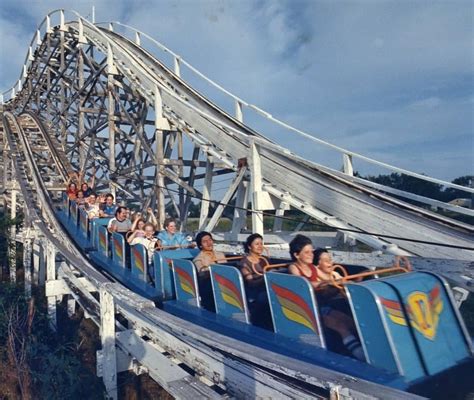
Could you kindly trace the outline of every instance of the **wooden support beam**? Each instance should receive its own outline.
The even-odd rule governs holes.
[[[9,256],[10,281],[10,282],[15,283],[17,279],[16,272],[17,272],[16,265],[16,225],[11,225],[10,230]],[[10,213],[11,219],[15,219],[17,215],[17,209],[16,211],[17,203],[17,198],[18,190],[11,190],[11,209]]]
[[[207,225],[205,231],[211,232],[216,226],[224,210],[227,205],[231,200],[235,193],[245,174],[247,170],[246,167],[242,167],[238,172],[235,177],[214,213]]]
[[[32,276],[31,264],[32,264],[31,260],[32,254],[32,241],[27,228],[23,240],[23,258],[24,278],[25,292],[25,296],[28,300],[31,296]]]
[[[260,155],[258,151],[257,145],[252,141],[250,145],[250,156],[251,186],[251,199],[253,212],[252,213],[252,232],[258,233],[262,236],[264,232],[263,225],[263,215],[260,203],[262,188],[261,161]]]
[[[243,179],[238,188],[236,198],[236,207],[234,210],[234,216],[232,225],[231,234],[232,240],[238,240],[238,236],[241,231],[246,225],[247,214],[248,194],[248,189],[249,183]]]
[[[213,173],[214,165],[212,161],[208,158],[207,160],[205,176],[202,196],[201,205],[199,225],[199,230],[203,230],[208,217],[209,211],[210,202],[209,202],[211,194]]]
[[[102,346],[103,364],[103,379],[106,389],[108,398],[115,400],[118,400],[117,377],[117,367],[115,341],[115,308],[113,296],[105,289],[101,288],[100,291],[100,333]]]
[[[48,241],[47,244],[47,282],[56,281],[56,260],[55,262],[56,254],[56,250],[53,244]],[[57,323],[56,304],[57,296],[48,296],[47,301],[49,325],[52,330],[55,331],[57,330]]]

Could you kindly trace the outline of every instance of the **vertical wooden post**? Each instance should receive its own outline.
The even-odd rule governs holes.
[[[114,76],[117,72],[114,63],[113,59],[113,55],[111,47],[109,45],[108,49],[107,62],[108,66],[107,73],[107,78],[108,108],[108,120],[109,142],[109,173],[115,173],[116,168],[115,151],[115,134],[116,130],[115,121],[115,99],[113,94],[115,89],[115,80]],[[110,180],[109,187],[110,192],[116,197],[115,186],[112,181]]]
[[[76,306],[76,300],[71,296],[70,296],[67,301],[67,309],[68,317],[70,318],[75,314]]]
[[[209,211],[210,201],[209,203],[211,193],[213,173],[213,169],[214,165],[212,161],[208,157],[206,164],[206,169],[205,173],[204,184],[202,192],[201,209],[200,211],[199,230],[203,229],[206,223],[208,217]]]
[[[83,91],[79,96],[78,103],[78,121],[77,140],[83,136],[85,132],[85,115],[82,104],[85,96]],[[84,58],[83,53],[81,48],[78,54],[78,80],[80,91],[84,85]],[[85,160],[87,152],[85,144],[81,140],[79,143],[79,165],[85,165],[86,160]]]
[[[41,249],[37,234],[36,236],[35,234],[32,245],[32,254],[33,274],[32,281],[34,285],[38,285],[39,281],[40,256]]]
[[[282,228],[282,223],[283,221],[281,217],[285,216],[284,215],[285,210],[289,210],[289,206],[288,203],[282,201],[280,204],[279,208],[275,211],[275,217],[274,221],[273,230],[275,232],[281,232]]]
[[[44,239],[39,242],[39,265],[38,284],[39,286],[43,286],[45,285],[46,275],[46,267],[47,247],[47,243]]]
[[[100,332],[102,345],[103,361],[103,379],[106,389],[108,397],[115,400],[118,398],[117,383],[117,367],[116,360],[115,337],[115,312],[113,296],[107,292],[105,288],[100,288],[100,301],[101,321]]]
[[[237,100],[235,100],[235,117],[239,122],[243,122],[242,104],[242,103]]]
[[[343,172],[348,175],[353,176],[353,171],[352,156],[348,154],[343,154]]]
[[[165,188],[164,171],[164,145],[162,125],[163,121],[162,112],[162,101],[161,94],[158,87],[155,86],[154,95],[155,126],[156,157],[156,177],[155,181],[157,186],[156,191],[158,214],[158,225],[160,230],[164,228],[163,224],[165,217],[165,199],[164,192]]]
[[[16,256],[16,225],[11,225],[10,230],[9,258],[10,276],[10,280],[12,283],[16,283],[16,261],[17,263]],[[12,219],[16,218],[17,214],[16,208],[17,202],[17,190],[13,189],[11,192],[11,215],[10,213]]]
[[[60,41],[60,70],[62,74],[65,69],[65,29],[63,19],[64,21],[64,13],[61,13]],[[67,121],[64,115],[60,115],[61,143],[62,141],[63,150],[65,151],[67,147]],[[61,108],[65,107],[66,97],[66,87],[65,80],[61,78],[60,85],[60,98]]]
[[[25,296],[28,300],[31,296],[32,275],[31,266],[31,257],[32,253],[31,248],[31,238],[27,227],[23,240],[23,258],[24,276],[25,292]]]
[[[261,163],[260,156],[258,149],[253,139],[250,144],[250,160],[251,182],[252,204],[252,232],[257,233],[263,235],[264,231],[263,218],[263,214],[261,211],[261,201],[260,201],[262,189]]]
[[[55,262],[56,254],[56,250],[53,244],[48,241],[46,246],[47,252],[47,282],[56,280],[56,260]],[[56,296],[49,296],[47,299],[48,315],[49,323],[50,327],[53,331],[57,331],[57,325],[56,302]]]
[[[248,195],[248,181],[242,181],[239,186],[237,191],[235,207],[234,211],[234,215],[231,233],[231,239],[237,242],[239,234],[246,224],[247,213]]]

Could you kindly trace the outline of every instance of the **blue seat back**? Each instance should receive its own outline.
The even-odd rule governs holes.
[[[302,277],[281,273],[271,272],[264,275],[266,285],[268,293],[274,328],[275,332],[281,335],[300,340],[308,344],[320,347],[325,347],[325,342],[318,311],[314,291],[308,280]]]
[[[234,267],[215,264],[210,266],[210,273],[217,314],[243,322],[250,323],[250,318],[247,304],[243,279],[239,270]]]
[[[65,212],[68,217],[70,213],[70,201],[68,195],[65,193],[67,192],[63,192],[62,197],[62,203],[61,207],[64,212]]]
[[[173,271],[176,296],[176,300],[196,307],[200,307],[199,290],[197,276],[197,271],[194,265],[190,260],[180,259],[173,259]]]
[[[106,226],[100,225],[97,228],[97,247],[98,251],[102,256],[107,257],[108,257],[108,247],[109,243],[108,236],[108,232]]]
[[[126,253],[125,252],[125,240],[124,236],[119,233],[114,232],[111,236],[112,258],[115,265],[125,268],[125,262],[126,258],[125,257]]]
[[[178,249],[174,250],[165,250],[161,251],[164,257],[168,258],[169,259],[192,259],[198,255],[200,251],[199,249]]]
[[[406,324],[399,324],[398,321],[405,321],[401,304],[396,291],[381,280],[372,280],[359,284],[350,284],[345,287],[351,306],[367,362],[372,365],[405,376],[409,379],[416,379],[424,376],[425,374],[417,352],[416,345]],[[404,345],[396,347],[396,343]]]
[[[89,220],[87,214],[87,213],[84,209],[80,209],[79,212],[79,226],[81,235],[83,235],[86,239],[88,236]]]
[[[192,259],[199,253],[199,249],[180,249],[178,250],[167,250],[155,252],[153,256],[154,272],[155,285],[159,296],[164,300],[174,299],[176,296],[172,263],[173,259]]]
[[[442,279],[429,273],[415,272],[347,286],[347,291],[356,320],[368,362],[373,365],[401,374],[411,382],[426,375],[433,375],[455,365],[472,354],[472,346],[456,308],[453,304],[449,288]]]
[[[173,275],[172,260],[168,258],[163,257],[163,252],[155,251],[153,255],[154,274],[155,284],[156,289],[159,297],[163,300],[169,300],[175,298],[175,289]]]
[[[92,245],[94,248],[98,248],[98,227],[100,226],[104,226],[106,227],[111,219],[112,218],[95,218],[90,221],[89,220],[90,230],[90,237]]]
[[[77,226],[78,220],[78,206],[76,202],[77,201],[71,201],[70,204],[70,218],[74,226]]]
[[[136,278],[141,281],[147,281],[148,265],[147,249],[141,244],[137,244],[130,247],[131,261],[131,270],[132,276]]]

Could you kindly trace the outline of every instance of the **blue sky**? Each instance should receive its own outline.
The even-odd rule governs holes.
[[[235,94],[293,125],[322,139],[387,163],[447,180],[474,172],[474,54],[472,46],[474,37],[474,3],[470,1],[280,1],[274,0],[244,1],[69,1],[18,1],[2,0],[0,7],[0,87],[4,90],[17,80],[31,36],[47,11],[56,8],[74,8],[86,17],[95,3],[97,21],[118,20],[141,29],[172,49],[208,76]],[[260,131],[307,158],[335,167],[342,163],[338,155],[274,126],[246,112],[243,118]],[[364,173],[387,173],[356,161],[355,168]]]

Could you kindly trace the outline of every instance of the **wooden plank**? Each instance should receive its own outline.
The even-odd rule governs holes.
[[[119,346],[126,352],[133,355],[140,364],[146,366],[148,374],[161,386],[170,394],[177,399],[187,399],[191,400],[200,398],[217,399],[222,397],[207,386],[193,377],[179,366],[166,357],[151,344],[145,341],[132,330],[116,333],[116,338]]]
[[[117,375],[116,355],[115,344],[115,309],[113,296],[105,289],[101,288],[100,291],[100,333],[102,346],[103,362],[103,379],[106,389],[108,398],[115,400],[118,400]]]

